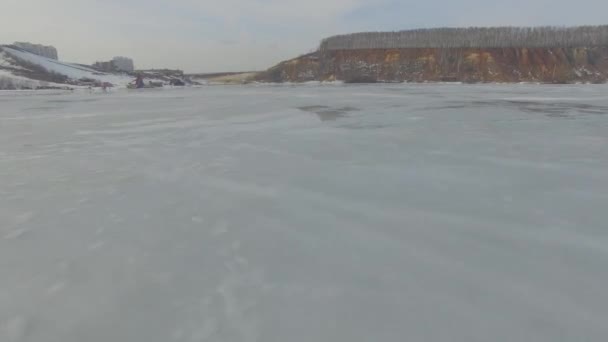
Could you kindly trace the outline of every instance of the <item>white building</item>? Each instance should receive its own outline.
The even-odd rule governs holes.
[[[118,56],[112,59],[112,63],[117,70],[127,72],[133,72],[135,69],[133,60],[130,58]]]
[[[15,42],[14,45],[19,48],[31,53],[41,56],[53,59],[58,60],[58,53],[56,48],[52,46],[46,46],[38,44],[34,44],[26,42]]]

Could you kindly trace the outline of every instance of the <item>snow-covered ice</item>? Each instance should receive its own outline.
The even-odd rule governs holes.
[[[475,85],[273,86],[258,85],[175,90],[119,91],[108,94],[68,93],[0,93],[0,341],[71,342],[264,341],[268,342],[473,341],[606,341],[608,330],[608,86]]]

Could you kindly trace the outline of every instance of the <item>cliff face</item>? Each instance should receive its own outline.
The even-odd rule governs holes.
[[[257,76],[257,81],[282,82],[304,82],[314,80],[326,81],[339,80],[352,83],[369,82],[423,82],[427,81],[480,82],[527,82],[560,83],[588,82],[601,83],[608,81],[608,46],[606,47],[553,48],[432,48],[370,49],[359,49],[327,50],[304,56],[282,63]]]
[[[319,53],[315,53],[311,54],[307,54],[291,60],[285,61],[265,71],[258,74],[254,77],[254,80],[265,82],[275,82],[279,83],[284,82],[304,82],[325,79],[321,77],[321,66],[319,62]]]

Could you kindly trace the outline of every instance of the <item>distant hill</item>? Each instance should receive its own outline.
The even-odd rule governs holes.
[[[256,76],[257,81],[283,82],[328,81],[337,80],[347,82],[425,82],[429,81],[474,82],[517,82],[570,83],[581,82],[604,83],[608,80],[608,26],[518,28],[514,27],[480,28],[447,28],[414,30],[395,32],[372,32],[335,36],[323,40],[317,52],[284,62]]]
[[[117,86],[125,86],[134,79],[133,77],[125,74],[102,73],[83,65],[72,63],[63,62],[31,53],[12,45],[0,46],[0,83],[0,88],[18,88],[61,87],[68,87],[98,85],[102,83],[107,83]]]

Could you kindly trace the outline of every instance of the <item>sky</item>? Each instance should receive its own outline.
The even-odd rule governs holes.
[[[101,60],[108,60],[115,56],[127,56],[133,58],[138,68],[176,68],[191,72],[206,72],[264,70],[281,61],[315,50],[321,39],[337,34],[366,31],[379,31],[437,27],[490,26],[586,25],[607,24],[608,1],[604,0],[460,0],[410,1],[406,0],[145,0],[0,0],[0,44],[22,41],[52,45],[58,49],[61,60],[86,64]]]

